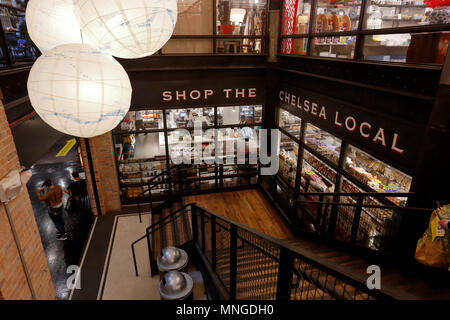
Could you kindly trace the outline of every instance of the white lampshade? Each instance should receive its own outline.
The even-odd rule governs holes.
[[[30,0],[27,5],[26,14],[27,29],[30,37],[39,49],[44,52],[59,45],[73,43],[82,43],[81,31],[74,10],[73,0]]]
[[[76,7],[77,15],[84,36],[86,35],[90,44],[104,53],[112,55],[116,57],[133,59],[148,56],[153,54],[163,47],[166,42],[170,39],[176,24],[177,18],[177,0],[172,0],[74,0]]]
[[[63,45],[47,51],[37,59],[32,68],[28,80],[28,92],[31,103],[38,114],[47,124],[59,131],[74,136],[88,138],[103,134],[115,128],[125,116],[129,109],[131,102],[132,90],[129,78],[123,67],[111,56],[100,53],[89,45],[75,44]]]

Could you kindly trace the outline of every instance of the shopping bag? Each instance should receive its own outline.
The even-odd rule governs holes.
[[[437,222],[441,219],[450,219],[450,205],[446,205],[433,211],[430,220],[429,226],[422,237],[419,240],[416,249],[415,257],[418,262],[432,267],[448,269],[450,265],[450,234],[448,230],[443,231],[439,226]]]
[[[65,210],[68,212],[72,209],[73,205],[73,201],[72,201],[73,199],[71,195],[67,200],[65,207]]]

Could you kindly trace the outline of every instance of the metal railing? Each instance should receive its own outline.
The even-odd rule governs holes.
[[[218,277],[222,291],[226,293],[226,298],[231,300],[244,299],[273,300],[343,299],[350,300],[392,299],[380,290],[369,290],[366,285],[365,280],[354,278],[327,261],[320,259],[301,249],[215,214],[191,202],[160,221],[147,228],[146,234],[131,245],[136,275],[138,276],[137,266],[134,246],[140,241],[147,239],[152,275],[157,273],[156,267],[151,250],[151,238],[154,233],[164,227],[175,223],[184,217],[189,217],[192,231],[186,239],[197,247],[214,274]]]
[[[392,253],[392,245],[396,243],[395,238],[400,236],[400,229],[405,215],[420,214],[430,213],[433,209],[404,206],[414,193],[325,193],[303,192],[294,194],[294,210],[300,211],[304,225],[310,226],[309,231],[323,236],[385,253]]]
[[[173,166],[168,169],[164,170],[160,173],[147,181],[147,190],[145,190],[137,196],[138,201],[137,204],[139,219],[140,223],[142,223],[142,206],[145,200],[149,202],[150,208],[150,212],[154,212],[158,210],[163,207],[172,200],[173,194],[172,182],[170,178],[173,170],[177,170],[177,166]],[[169,178],[159,183],[163,184],[168,183],[169,185],[169,198],[160,205],[156,207],[153,206],[154,200],[152,196],[152,189],[156,187],[156,184],[152,184],[156,179],[160,178],[164,179],[165,175]],[[148,192],[148,196],[146,196]]]

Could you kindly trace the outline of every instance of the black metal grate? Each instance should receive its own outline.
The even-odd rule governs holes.
[[[236,298],[239,299],[251,300],[255,299],[260,300],[275,300],[276,296],[279,264],[280,254],[280,250],[265,240],[243,229],[238,229],[238,235],[237,258],[237,275]]]

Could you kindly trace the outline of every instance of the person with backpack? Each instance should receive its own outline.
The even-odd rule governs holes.
[[[57,230],[57,239],[62,241],[67,240],[67,234],[65,230],[63,216],[63,193],[62,188],[58,186],[53,184],[52,180],[48,179],[45,181],[40,189],[38,189],[38,197],[40,201],[45,201],[47,206],[49,215],[55,226]]]

